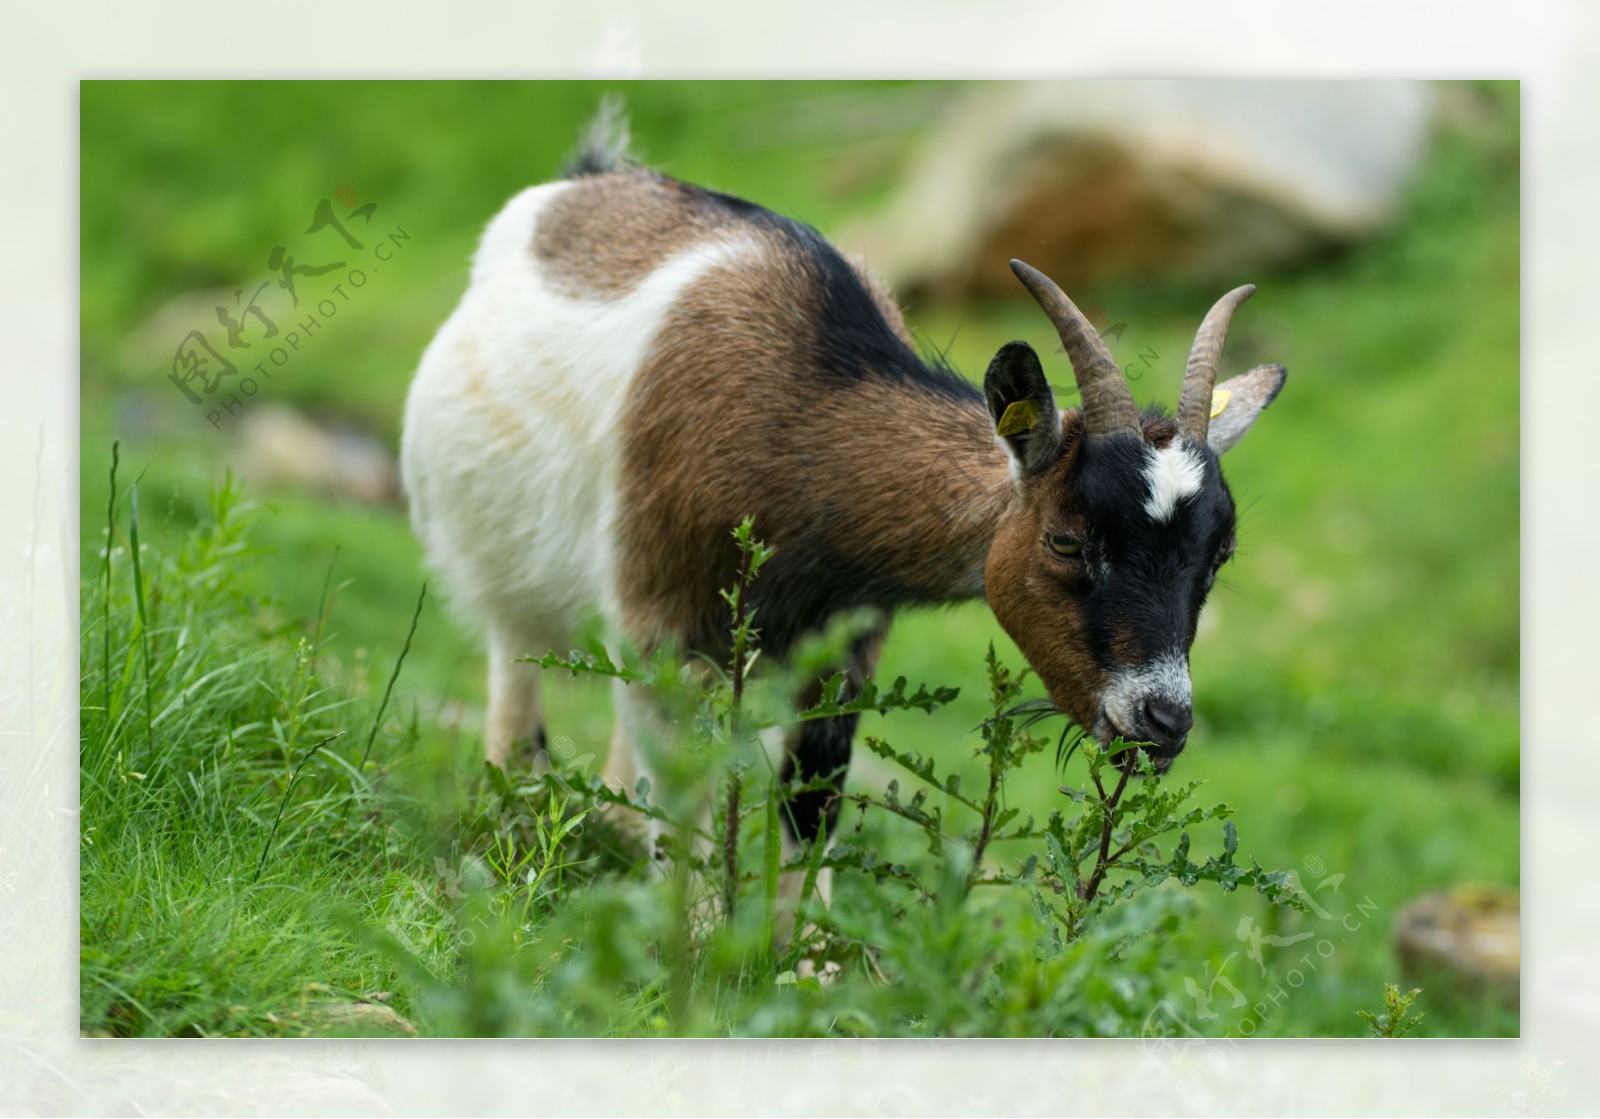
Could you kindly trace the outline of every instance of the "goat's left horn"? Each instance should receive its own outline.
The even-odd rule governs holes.
[[[1057,331],[1074,372],[1081,400],[1086,429],[1092,436],[1120,431],[1139,431],[1138,410],[1122,371],[1094,327],[1057,285],[1043,274],[1020,260],[1013,259],[1009,262],[1013,272],[1029,291]]]
[[[1179,436],[1202,445],[1207,441],[1213,394],[1220,358],[1231,319],[1238,307],[1254,293],[1255,285],[1247,284],[1230,291],[1216,302],[1205,317],[1196,335],[1188,361],[1178,409]]]

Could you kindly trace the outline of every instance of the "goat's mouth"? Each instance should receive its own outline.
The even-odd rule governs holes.
[[[1093,725],[1092,735],[1105,745],[1121,738],[1129,747],[1119,752],[1113,760],[1122,769],[1136,771],[1137,760],[1141,753],[1150,760],[1154,775],[1161,776],[1168,772],[1184,745],[1181,741],[1175,746],[1142,740],[1140,735],[1123,731],[1114,724],[1103,709]]]
[[[1137,773],[1137,760],[1141,754],[1150,759],[1154,775],[1161,776],[1168,772],[1177,756],[1184,749],[1185,741],[1181,738],[1175,745],[1149,741],[1142,735],[1123,731],[1111,720],[1104,707],[1097,709],[1092,720],[1082,721],[1052,698],[1040,697],[1021,702],[1003,713],[1003,717],[1020,718],[1020,729],[1027,730],[1043,720],[1056,717],[1065,718],[1067,725],[1057,749],[1057,768],[1063,766],[1082,738],[1087,735],[1106,745],[1120,739],[1128,745],[1112,759],[1119,768]]]
[[[1158,754],[1149,750],[1149,757],[1151,758],[1154,775],[1159,776],[1164,775],[1171,767],[1176,758],[1176,754]],[[1140,749],[1148,749],[1148,747],[1140,747]]]

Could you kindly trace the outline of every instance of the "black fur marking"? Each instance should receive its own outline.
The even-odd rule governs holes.
[[[1029,475],[1037,474],[1055,462],[1062,444],[1056,403],[1036,352],[1025,342],[1015,341],[1003,345],[989,364],[984,380],[984,393],[991,420],[997,428],[1010,406],[1025,401],[1033,405],[1034,421],[1031,427],[1003,436],[1023,465],[1024,472]]]
[[[1280,372],[1275,386],[1262,404],[1259,410],[1263,411],[1274,402],[1286,384],[1287,370],[1283,365],[1276,365]]]
[[[610,173],[624,169],[629,165],[617,161],[607,152],[586,147],[581,149],[562,167],[561,178],[573,179]]]
[[[891,613],[895,608],[928,601],[928,596],[884,571],[858,565],[827,549],[825,532],[808,538],[808,547],[785,548],[781,537],[773,542],[784,562],[764,569],[761,578],[751,587],[751,600],[759,614],[762,647],[768,655],[785,657],[799,636],[822,627],[831,616],[858,608],[870,608]]]
[[[808,253],[824,296],[816,340],[816,361],[821,370],[834,376],[855,380],[869,374],[887,377],[957,402],[981,400],[979,389],[942,364],[928,365],[889,328],[878,305],[861,280],[859,273],[814,228],[789,221],[790,233]]]
[[[786,784],[798,777],[803,783],[822,778],[830,778],[832,787],[798,792],[787,799],[783,815],[791,836],[800,841],[811,842],[821,833],[824,820],[829,834],[834,832],[840,809],[840,793],[851,755],[852,741],[859,717],[852,714],[833,718],[808,721],[802,725],[796,746],[785,762],[780,776]]]
[[[1235,532],[1235,508],[1215,454],[1205,447],[1198,450],[1204,468],[1200,491],[1180,503],[1169,520],[1154,522],[1143,509],[1149,494],[1144,472],[1147,451],[1131,433],[1087,442],[1074,472],[1076,499],[1088,527],[1085,551],[1091,571],[1103,569],[1082,604],[1094,658],[1106,670],[1130,667],[1169,652],[1186,652],[1192,643],[1215,561]],[[1124,649],[1120,656],[1112,651],[1119,636]]]
[[[893,331],[854,266],[815,228],[734,196],[668,179],[697,204],[711,206],[781,235],[793,245],[805,262],[823,298],[814,338],[813,368],[821,376],[853,381],[869,376],[883,376],[955,401],[982,401],[980,390],[941,361],[926,362]]]
[[[629,129],[622,99],[608,96],[601,101],[595,116],[582,131],[577,149],[562,169],[562,178],[574,178],[604,174],[636,168],[637,164],[629,153]]]

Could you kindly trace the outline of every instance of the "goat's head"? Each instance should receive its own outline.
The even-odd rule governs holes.
[[[1218,301],[1202,323],[1190,355],[1176,420],[1140,416],[1123,374],[1094,328],[1051,280],[1018,260],[1011,266],[1055,325],[1072,365],[1082,403],[1082,410],[1059,411],[1035,350],[1020,341],[1003,346],[988,367],[984,388],[997,439],[1010,455],[1014,493],[998,524],[986,565],[986,593],[994,613],[1037,672],[1055,705],[1097,738],[1143,742],[1159,772],[1183,749],[1192,720],[1188,659],[1200,610],[1220,567],[1234,552],[1235,507],[1218,462],[1275,396],[1287,375],[1282,366],[1261,366],[1215,387],[1217,367],[1229,320],[1254,287],[1239,287]]]

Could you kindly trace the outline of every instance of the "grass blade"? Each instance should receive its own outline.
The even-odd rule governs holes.
[[[766,952],[770,953],[773,947],[776,923],[776,913],[781,861],[781,842],[778,806],[779,791],[776,781],[769,784],[765,811],[763,885],[763,921],[762,944]]]
[[[111,707],[110,640],[111,562],[115,539],[116,476],[119,463],[120,441],[113,441],[112,458],[109,474],[109,485],[103,569],[102,652],[102,667],[103,701],[109,726],[114,716]]]
[[[370,755],[379,727],[416,632],[425,599],[427,586],[425,582],[421,588],[407,635],[392,672],[373,722],[357,771],[363,772]]]
[[[141,564],[138,528],[138,484],[136,480],[130,490],[130,554],[132,563],[136,609],[139,622],[140,648],[144,682],[144,703],[146,714],[146,734],[147,750],[153,760],[155,755],[153,744],[153,709],[149,643],[149,627]]]
[[[338,732],[323,739],[313,746],[296,766],[292,773],[271,828],[258,861],[255,878],[259,879],[269,852],[278,830],[292,791],[301,771],[314,755],[330,742],[342,736],[343,732]]]

